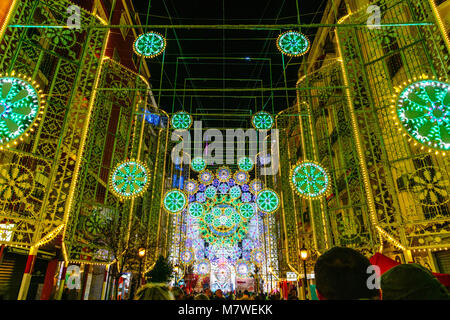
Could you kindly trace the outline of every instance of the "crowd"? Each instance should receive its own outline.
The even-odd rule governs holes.
[[[316,292],[319,300],[450,300],[450,295],[448,289],[442,285],[430,271],[417,264],[403,264],[393,267],[381,276],[379,287],[368,281],[370,275],[367,271],[371,263],[367,258],[357,251],[349,248],[334,247],[319,257],[314,268],[316,283]],[[178,287],[170,287],[165,284],[150,283],[143,286],[137,291],[135,299],[140,300],[281,300],[282,298],[279,292],[273,294],[242,292],[234,292],[224,293],[219,289],[213,293],[210,289],[206,289],[200,293],[188,294]],[[292,292],[288,295],[287,300],[297,300],[297,295]]]

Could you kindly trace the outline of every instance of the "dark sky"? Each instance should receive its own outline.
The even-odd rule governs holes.
[[[304,57],[297,58],[283,57],[276,47],[276,39],[279,34],[290,29],[260,30],[250,30],[198,29],[150,28],[145,31],[156,31],[166,36],[167,46],[164,54],[147,61],[152,75],[151,84],[161,108],[170,113],[182,110],[192,113],[195,119],[207,121],[204,126],[221,128],[236,127],[250,127],[249,115],[261,110],[277,113],[292,103],[295,97],[295,91],[276,90],[258,91],[245,89],[258,88],[274,88],[295,87],[299,65]],[[148,1],[134,0],[135,10],[140,13],[141,23],[153,25],[224,25],[255,24],[261,25],[294,24],[298,22],[296,0],[240,0],[152,0],[148,16]],[[300,23],[319,23],[327,0],[299,0]],[[316,29],[304,28],[300,30],[312,40]],[[179,89],[210,89],[197,91],[170,91],[175,87]],[[283,71],[283,64],[286,71],[286,80]],[[220,91],[209,91],[217,88]]]

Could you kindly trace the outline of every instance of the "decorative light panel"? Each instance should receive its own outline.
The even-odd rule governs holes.
[[[192,179],[186,180],[184,188],[187,193],[189,194],[193,194],[197,192],[198,186],[196,181]]]

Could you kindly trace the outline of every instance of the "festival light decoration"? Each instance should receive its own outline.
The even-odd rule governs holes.
[[[140,35],[135,41],[133,45],[134,51],[137,55],[142,56],[146,58],[152,58],[157,56],[164,52],[166,45],[166,39],[160,34],[156,32],[149,32]]]
[[[249,274],[249,266],[247,261],[241,259],[237,261],[236,262],[236,274],[242,278],[246,278]]]
[[[308,38],[303,34],[299,32],[293,31],[288,31],[279,35],[276,42],[278,48],[280,52],[281,52],[285,55],[293,57],[299,57],[307,53],[310,47],[310,42]]]
[[[245,219],[249,219],[253,217],[256,211],[255,205],[250,203],[244,203],[239,206],[239,212],[241,216]]]
[[[196,270],[199,275],[205,275],[209,274],[210,270],[210,264],[208,260],[207,259],[203,259],[199,261],[198,260]]]
[[[35,186],[35,182],[33,173],[27,168],[21,165],[13,163],[7,163],[0,166],[0,201],[6,201],[10,203],[14,203],[26,200],[33,192]]]
[[[254,166],[254,162],[249,158],[247,157],[243,157],[238,160],[238,166],[240,170],[245,171],[247,172],[252,170]]]
[[[264,189],[257,194],[256,201],[259,210],[265,213],[269,214],[274,212],[279,208],[280,202],[278,194],[274,191],[270,189]]]
[[[195,255],[192,249],[193,248],[186,248],[182,253],[180,259],[183,263],[183,264],[188,265],[192,264],[193,260],[195,259]]]
[[[260,248],[256,248],[251,252],[251,256],[252,260],[255,265],[260,265],[263,263],[264,259],[264,254],[262,249]]]
[[[244,171],[239,171],[235,173],[234,176],[235,183],[239,185],[243,185],[247,183],[249,181],[249,177],[250,178],[248,173]]]
[[[241,198],[242,202],[247,203],[251,201],[252,199],[252,194],[248,192],[243,192],[241,196]]]
[[[164,209],[170,213],[178,213],[185,209],[187,205],[188,200],[186,195],[181,191],[176,189],[172,189],[167,192],[164,197],[163,203],[164,205]]]
[[[396,113],[393,119],[398,127],[399,125],[410,137],[409,142],[413,139],[424,146],[445,152],[450,150],[450,85],[441,81],[431,80],[421,80],[409,84],[399,93],[396,104],[392,105],[392,113]]]
[[[211,184],[213,182],[214,176],[211,171],[206,169],[207,170],[203,170],[205,171],[200,172],[199,179],[202,184],[207,185]]]
[[[196,172],[200,172],[204,170],[206,170],[205,169],[207,165],[206,160],[201,157],[196,157],[192,159],[191,164],[191,169]]]
[[[450,183],[447,174],[443,174],[438,167],[433,167],[429,166],[427,167],[423,167],[410,174],[408,188],[410,192],[415,196],[412,198],[422,206],[434,207],[441,206],[450,201],[450,198],[447,190]]]
[[[229,188],[228,184],[224,183],[222,183],[218,186],[217,190],[218,190],[220,194],[224,194],[228,193]]]
[[[195,194],[197,192],[198,188],[197,182],[195,180],[191,179],[185,182],[184,190],[189,194]]]
[[[226,182],[230,179],[231,175],[230,169],[229,168],[224,166],[225,167],[220,167],[217,171],[217,179],[221,182]]]
[[[240,187],[238,186],[234,186],[230,188],[229,193],[230,197],[233,199],[237,199],[241,197],[242,192]]]
[[[0,225],[0,241],[5,242],[9,242],[11,241],[13,237],[13,233],[16,226],[15,224],[11,223],[3,223],[1,224]]]
[[[188,129],[190,128],[193,122],[192,116],[186,112],[182,111],[181,111],[174,114],[171,120],[172,127],[179,130]]]
[[[268,130],[272,128],[274,124],[274,119],[269,113],[262,111],[257,113],[252,117],[252,124],[255,129],[260,130]]]
[[[37,83],[28,77],[11,73],[11,75],[4,75],[0,74],[0,151],[5,147],[9,148],[18,144],[18,140],[22,141],[31,134],[29,132],[34,132],[44,112],[45,105],[44,96]]]
[[[204,192],[198,192],[195,196],[197,202],[198,202],[202,203],[206,201],[206,196]]]
[[[183,217],[184,223],[179,226],[180,234],[184,234],[184,247],[192,249],[195,263],[195,270],[197,274],[205,275],[209,272],[213,275],[214,283],[211,283],[211,287],[224,288],[228,286],[230,270],[241,266],[241,276],[244,277],[251,272],[253,265],[253,258],[250,251],[255,248],[262,248],[258,240],[265,229],[261,227],[265,223],[257,214],[258,208],[255,203],[257,194],[264,190],[261,181],[256,179],[248,186],[249,172],[241,170],[233,174],[229,168],[225,166],[219,168],[214,174],[206,168],[199,172],[197,187],[189,190],[196,191],[190,195],[190,202],[186,210],[187,215]],[[180,246],[174,245],[173,259],[178,260]],[[257,260],[265,259],[265,252],[262,256],[256,255]],[[249,169],[247,166],[239,169]],[[185,186],[192,181],[188,180]]]
[[[327,172],[320,164],[313,161],[303,161],[296,165],[291,168],[290,177],[290,182],[291,186],[301,197],[309,199],[316,199],[326,195],[330,187],[330,181],[329,176]]]
[[[188,209],[188,213],[193,217],[198,218],[203,216],[205,210],[202,204],[197,202],[192,202],[194,203],[189,204]]]
[[[121,199],[131,199],[141,195],[147,190],[150,180],[147,167],[144,163],[134,159],[128,160],[118,163],[110,176],[109,182],[111,192]]]
[[[209,198],[214,198],[217,192],[217,190],[214,186],[210,186],[206,188],[205,193],[206,197]]]
[[[257,194],[259,192],[263,189],[263,184],[260,180],[256,179],[252,181],[251,181],[249,185],[249,189],[253,194]]]

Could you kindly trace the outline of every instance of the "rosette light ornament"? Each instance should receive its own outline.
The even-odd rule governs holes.
[[[400,93],[393,108],[394,118],[395,124],[405,131],[405,135],[410,137],[409,141],[414,141],[431,150],[433,149],[444,153],[450,151],[450,84],[434,80],[421,80],[407,85]]]
[[[248,157],[243,157],[238,160],[238,166],[240,170],[248,172],[248,171],[252,170],[254,166],[254,162]]]
[[[200,172],[206,169],[206,165],[207,167],[206,160],[201,157],[196,157],[194,158],[193,158],[190,165],[191,165],[191,169],[196,172]]]
[[[186,208],[188,201],[187,197],[185,193],[177,189],[174,189],[167,191],[163,199],[163,202],[164,208],[167,212],[172,213],[178,213],[182,211]]]
[[[279,35],[276,43],[279,51],[285,55],[293,57],[298,57],[303,55],[308,52],[310,46],[310,42],[307,37],[303,34],[299,32],[293,31],[288,31]]]
[[[260,130],[268,130],[272,128],[274,124],[274,120],[272,116],[268,113],[264,111],[263,111],[256,113],[252,118],[252,124],[255,129]]]
[[[135,41],[133,46],[134,50],[137,55],[142,56],[146,58],[152,58],[157,56],[164,52],[166,45],[166,41],[164,37],[160,34],[156,32],[149,32],[140,35]]]
[[[330,187],[330,180],[327,171],[319,164],[313,161],[304,161],[291,168],[290,179],[291,186],[295,192],[304,198],[309,199],[317,199],[327,194]]]
[[[256,204],[259,210],[264,213],[269,214],[273,213],[274,212],[279,208],[280,204],[280,202],[278,194],[274,191],[270,189],[264,189],[258,193],[256,199]]]
[[[42,92],[38,89],[39,85],[31,79],[12,73],[11,76],[0,75],[0,150],[6,147],[8,148],[16,145],[27,137],[35,130],[44,112],[44,104]]]
[[[117,164],[111,175],[109,180],[110,186],[110,190],[117,196],[122,199],[130,199],[142,195],[148,188],[150,180],[147,167],[144,163],[137,160],[131,159],[132,160],[127,160]]]
[[[188,113],[183,111],[182,111],[175,113],[172,117],[171,122],[173,129],[182,130],[189,129],[191,126],[193,122],[192,116]]]

